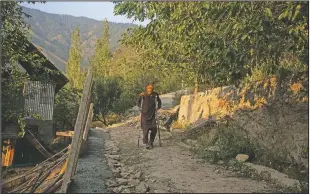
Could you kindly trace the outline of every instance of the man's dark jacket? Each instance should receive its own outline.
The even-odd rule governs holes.
[[[153,91],[150,95],[146,95],[146,93],[144,93],[140,94],[138,101],[138,105],[141,109],[141,105],[142,103],[141,118],[141,128],[144,130],[152,129],[156,129],[157,127],[155,115],[156,109],[156,100],[158,103],[158,109],[160,109],[162,103],[158,93],[154,92]]]

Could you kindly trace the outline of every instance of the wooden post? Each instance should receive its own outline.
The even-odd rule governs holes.
[[[194,93],[195,95],[198,94],[198,78],[195,79]]]
[[[92,121],[93,115],[93,104],[91,104],[89,110],[87,120],[86,122],[83,136],[80,149],[80,155],[82,155],[86,152],[87,148],[86,144],[87,144],[88,133],[90,128],[90,125]]]
[[[90,100],[91,102],[90,95],[87,101],[87,106],[89,107],[86,107],[83,117],[83,120],[82,127],[81,131],[79,135],[77,149],[80,150],[75,153],[77,154],[75,157],[73,165],[73,169],[71,174],[71,178],[73,177],[76,171],[77,164],[79,156],[80,151],[81,151],[81,147],[83,142],[83,136],[86,124],[86,122],[87,120],[90,107]]]
[[[63,179],[62,186],[60,192],[61,193],[67,193],[68,188],[71,182],[71,179],[75,172],[78,158],[81,145],[82,138],[85,127],[86,119],[88,115],[88,111],[90,103],[92,87],[93,85],[93,77],[91,69],[89,69],[88,72],[84,85],[83,93],[76,122],[74,130],[74,133],[71,145],[71,148],[68,159],[68,163],[66,169]]]
[[[85,127],[84,133],[83,136],[83,140],[86,141],[87,141],[89,129],[90,129],[90,125],[92,121],[93,117],[93,103],[91,103],[88,115],[87,121]]]

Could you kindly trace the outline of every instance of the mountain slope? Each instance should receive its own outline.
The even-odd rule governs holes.
[[[23,7],[24,12],[32,16],[31,18],[25,18],[25,22],[31,25],[32,31],[32,42],[44,49],[44,53],[60,70],[65,71],[66,62],[68,58],[69,50],[71,42],[71,33],[76,26],[79,26],[82,43],[82,66],[87,66],[90,58],[94,53],[97,39],[102,35],[103,29],[103,23],[104,22],[84,17],[77,17],[66,15],[52,14],[29,8]],[[110,48],[113,52],[118,46],[118,41],[123,33],[129,28],[136,27],[137,25],[125,23],[117,23],[109,22],[110,32]]]

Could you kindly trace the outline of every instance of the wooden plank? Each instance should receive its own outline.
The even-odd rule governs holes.
[[[74,135],[74,131],[65,131],[63,132],[56,132],[56,136],[68,137],[72,137]]]
[[[83,123],[82,128],[81,135],[80,133],[77,149],[78,147],[79,151],[77,151],[77,155],[75,157],[74,164],[72,172],[71,177],[73,177],[76,171],[77,164],[79,156],[80,156],[79,154],[81,150],[81,148],[83,141],[83,136],[84,132],[87,119],[90,107],[91,97],[91,93],[90,93],[87,100],[87,104],[86,104],[87,106],[84,113]],[[91,84],[91,89],[92,87],[92,82]]]
[[[87,141],[88,135],[88,134],[90,127],[93,117],[93,103],[91,103],[89,110],[88,116],[85,127],[83,136],[83,140],[86,141]]]
[[[86,153],[87,149],[87,140],[88,134],[90,127],[91,122],[93,117],[93,104],[91,103],[88,114],[87,120],[85,124],[84,132],[81,144],[80,151],[80,155],[82,155]]]
[[[76,122],[74,130],[75,132],[72,139],[71,148],[68,159],[68,161],[61,188],[60,192],[63,193],[67,193],[68,188],[70,183],[71,183],[71,179],[75,171],[77,160],[79,154],[82,137],[86,119],[88,112],[90,102],[91,92],[93,84],[93,80],[92,77],[93,77],[91,69],[89,69],[88,72],[84,85],[83,93]]]

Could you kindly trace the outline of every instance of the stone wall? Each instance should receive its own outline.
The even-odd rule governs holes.
[[[180,109],[178,119],[179,122],[188,122],[193,123],[198,120],[205,119],[219,119],[228,115],[236,123],[240,126],[240,130],[245,130],[247,135],[272,153],[283,156],[290,161],[308,166],[308,101],[308,87],[307,80],[304,82],[297,80],[289,82],[278,82],[276,77],[261,81],[257,81],[242,88],[238,89],[234,86],[230,86],[217,88],[195,95],[186,95],[181,98]]]

